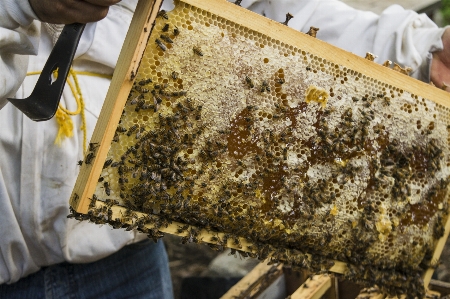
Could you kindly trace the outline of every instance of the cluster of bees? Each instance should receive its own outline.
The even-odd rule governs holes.
[[[378,198],[388,198],[392,205],[384,212],[400,219],[399,228],[414,224],[426,225],[435,214],[439,214],[438,220],[433,221],[433,237],[438,240],[443,234],[442,218],[446,216],[447,207],[439,207],[445,201],[449,179],[433,179],[443,168],[445,157],[442,142],[434,137],[432,125],[421,138],[409,145],[394,137],[378,120],[384,116],[377,112],[393,105],[385,92],[349,97],[346,109],[338,109],[332,105],[311,111],[314,102],[300,101],[294,106],[272,96],[272,91],[283,89],[289,80],[282,75],[256,81],[250,73],[239,74],[239,85],[245,90],[272,99],[271,108],[249,104],[242,106],[229,122],[227,128],[215,129],[199,95],[164,82],[176,81],[190,75],[161,65],[157,72],[169,76],[164,80],[138,73],[120,122],[88,213],[84,215],[72,211],[71,217],[101,223],[109,223],[115,228],[138,229],[156,240],[164,235],[159,229],[175,221],[183,224],[178,227],[177,233],[184,235],[181,243],[208,242],[212,249],[219,250],[231,245],[235,248],[232,253],[245,257],[269,258],[271,263],[283,262],[294,267],[305,267],[317,272],[327,271],[336,259],[349,264],[346,278],[368,285],[379,284],[382,291],[397,295],[408,289],[408,294],[421,295],[420,274],[431,265],[431,245],[423,245],[426,253],[418,257],[403,250],[395,262],[388,256],[374,254],[370,249],[380,241],[379,225],[381,209]],[[154,30],[149,48],[176,56],[174,37],[183,38],[179,29],[168,22],[169,14],[160,12],[158,22],[160,30]],[[364,187],[355,199],[358,211],[346,218],[339,214],[337,204],[348,186],[359,182]],[[314,114],[314,136],[306,138],[300,137],[298,119],[304,113]],[[408,203],[412,196],[411,182],[425,181],[431,185],[415,205]],[[308,171],[319,165],[328,165],[329,176],[314,179]],[[184,49],[200,59],[205,59],[200,47],[191,45]],[[112,206],[121,205],[125,210],[120,217],[113,215]],[[84,162],[91,163],[97,145],[93,144]],[[211,231],[210,239],[204,239],[199,229]],[[303,163],[292,163],[292,155],[303,159]],[[242,245],[239,236],[244,237],[253,245]],[[418,205],[425,205],[428,212],[421,212]],[[299,148],[306,150],[307,154],[299,154]],[[357,163],[364,158],[369,164]],[[144,117],[136,121],[136,113]],[[306,73],[312,69],[308,64]],[[262,117],[264,113],[271,118]]]

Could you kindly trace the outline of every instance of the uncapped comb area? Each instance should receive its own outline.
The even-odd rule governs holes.
[[[367,285],[379,284],[385,292],[421,295],[420,275],[429,267],[436,240],[442,236],[447,215],[447,189],[449,181],[448,140],[449,109],[431,101],[367,76],[179,1],[173,11],[159,14],[101,174],[94,198],[148,214],[148,218],[136,218],[131,211],[114,220],[104,210],[91,207],[90,220],[108,221],[122,228],[121,222],[130,221],[137,227],[158,217],[165,223],[173,221],[245,238],[254,244],[241,248],[263,258],[267,257],[267,246],[276,250],[269,256],[272,260],[320,271],[327,270],[332,264],[329,259],[349,263],[345,277]],[[193,229],[183,242],[214,241],[220,245],[224,241],[199,239]],[[162,236],[155,231],[149,233],[156,238]],[[180,233],[190,226],[179,227]]]

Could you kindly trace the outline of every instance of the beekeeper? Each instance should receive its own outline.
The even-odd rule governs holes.
[[[90,138],[101,109],[119,53],[137,1],[129,0],[1,0],[0,6],[0,116],[0,298],[70,298],[74,297],[99,298],[172,298],[172,291],[166,253],[161,242],[154,243],[135,231],[113,230],[108,226],[101,226],[66,218],[69,213],[68,201],[79,170],[77,161],[83,158],[83,151]],[[241,5],[275,20],[283,22],[287,11],[294,15],[288,26],[307,32],[310,26],[321,28],[316,37],[361,56],[368,52],[376,54],[379,63],[389,60],[411,67],[413,76],[428,83],[431,79],[439,88],[450,85],[450,32],[438,27],[427,17],[394,5],[385,10],[381,15],[355,10],[338,1],[301,0],[259,1],[243,0]],[[31,92],[62,27],[59,23],[90,22],[85,28],[61,100],[61,106],[52,120],[34,123],[6,101],[7,97],[26,98]],[[170,10],[171,2],[166,1],[163,8]]]

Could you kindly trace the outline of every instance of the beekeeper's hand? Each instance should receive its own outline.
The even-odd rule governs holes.
[[[110,6],[120,2],[120,0],[29,0],[30,5],[39,19],[41,21],[49,23],[62,24],[68,24],[77,22],[80,23],[85,23],[98,21],[106,17]]]
[[[433,59],[431,65],[431,75],[430,73],[431,80],[436,86],[450,92],[450,27],[444,31],[442,38],[443,45],[444,47],[442,51],[438,51],[433,53]]]

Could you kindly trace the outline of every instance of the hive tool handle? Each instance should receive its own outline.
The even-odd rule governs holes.
[[[50,54],[44,67],[30,96],[24,99],[19,99],[7,98],[10,102],[27,116],[34,121],[43,121],[48,120],[53,117],[57,110],[59,103],[69,70],[73,60],[80,38],[86,24],[74,23],[65,25],[57,41]],[[57,69],[57,76],[55,81],[53,74]]]

